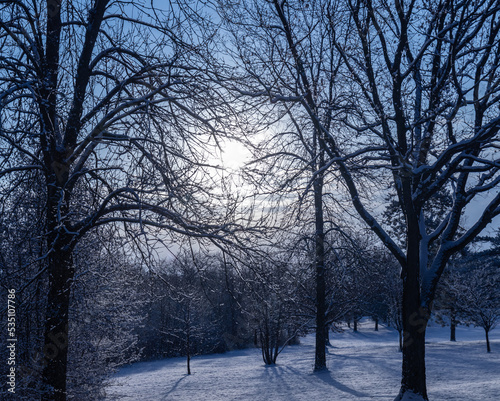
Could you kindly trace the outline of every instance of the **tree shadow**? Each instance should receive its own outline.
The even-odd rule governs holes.
[[[262,377],[276,388],[279,388],[288,393],[290,386],[289,381],[283,378],[290,378],[290,374],[294,374],[289,367],[277,364],[273,365],[265,365]],[[289,401],[293,401],[293,396]]]
[[[185,378],[189,376],[189,375],[186,374],[176,381],[172,387],[169,391],[165,393],[163,400],[168,400],[169,395],[175,391],[179,385]]]
[[[289,366],[277,365],[270,365],[265,367],[265,373],[266,379],[270,380],[274,385],[278,385],[284,389],[289,389],[290,385],[289,380],[284,380],[284,376],[288,378],[295,376],[299,380],[308,376],[302,371]],[[371,398],[371,395],[364,393],[358,391],[345,385],[334,379],[331,372],[327,370],[311,373],[311,378],[317,378],[324,382],[327,386],[331,386],[344,393],[349,394],[358,398]],[[289,400],[295,399],[293,398]]]
[[[341,383],[332,377],[331,371],[325,370],[324,371],[316,372],[313,375],[321,380],[326,384],[336,388],[340,391],[354,396],[360,398],[370,398],[371,395],[357,391]]]

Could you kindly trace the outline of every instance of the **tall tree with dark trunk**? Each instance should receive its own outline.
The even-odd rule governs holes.
[[[404,335],[402,381],[399,400],[415,394],[427,400],[425,364],[425,331],[437,285],[449,258],[473,240],[500,211],[500,197],[494,190],[500,180],[497,170],[498,156],[495,146],[498,136],[499,118],[494,110],[498,105],[499,50],[496,45],[500,24],[498,19],[500,7],[496,2],[464,3],[438,2],[424,5],[418,2],[398,3],[394,9],[386,4],[369,1],[350,1],[347,15],[354,24],[346,39],[338,39],[335,45],[344,58],[345,73],[351,76],[359,90],[361,106],[345,115],[344,125],[354,133],[365,133],[363,145],[349,155],[354,149],[342,149],[333,134],[327,135],[332,157],[340,160],[337,164],[358,212],[398,260],[402,268],[403,290],[402,302]],[[369,168],[386,169],[405,219],[404,251],[378,222],[375,213],[362,201],[353,171],[362,164]],[[452,201],[431,225],[426,221],[425,210],[438,192],[449,191]],[[489,202],[482,206],[475,221],[462,231],[459,224],[466,207],[480,195],[490,193]]]
[[[209,170],[207,151],[214,134],[218,132],[221,113],[214,119],[214,109],[206,103],[217,98],[216,86],[206,84],[203,71],[196,66],[196,61],[208,50],[203,33],[208,24],[199,29],[190,24],[190,16],[195,15],[201,23],[207,22],[195,6],[187,8],[167,2],[160,8],[135,2],[84,1],[79,3],[57,0],[25,2],[4,0],[0,2],[2,56],[0,60],[0,177],[6,209],[16,206],[8,197],[30,171],[41,171],[42,181],[40,195],[46,205],[42,211],[44,250],[48,280],[47,309],[44,334],[42,379],[45,386],[43,400],[65,400],[69,346],[68,330],[71,289],[75,275],[73,252],[80,239],[93,228],[105,224],[122,224],[126,233],[136,226],[142,234],[147,227],[168,230],[172,233],[221,239],[230,229],[230,224],[221,231],[219,223],[227,217],[215,215],[223,209],[224,199],[208,189],[206,177],[215,177]]]
[[[243,95],[249,97],[244,102],[246,110],[250,109],[253,114],[262,116],[260,121],[274,121],[273,133],[261,132],[260,141],[254,148],[255,160],[251,170],[258,192],[272,195],[272,201],[279,205],[278,215],[286,216],[282,223],[285,230],[294,231],[304,238],[304,228],[313,234],[306,236],[314,245],[312,269],[315,273],[315,322],[316,332],[315,365],[314,370],[319,371],[326,369],[326,353],[328,322],[327,290],[325,264],[329,249],[325,240],[326,233],[335,225],[334,210],[328,210],[331,180],[326,180],[324,174],[327,167],[325,142],[323,133],[313,124],[304,111],[297,107],[298,99],[306,92],[307,104],[327,128],[332,122],[331,106],[334,102],[335,92],[331,86],[325,88],[321,80],[321,67],[325,64],[329,68],[337,62],[328,51],[327,46],[331,32],[326,25],[316,25],[315,16],[310,22],[302,12],[305,6],[289,7],[287,2],[244,1],[237,3],[221,1],[219,10],[226,27],[231,33],[233,42],[229,45],[227,51],[239,68],[234,76],[225,76],[225,85],[241,100]],[[299,39],[306,55],[312,60],[311,69],[301,62],[297,46]],[[324,96],[324,105],[314,103],[320,96]],[[322,5],[318,3],[313,12],[320,13]],[[271,107],[264,106],[262,102],[271,99]],[[298,195],[298,201],[291,200]],[[257,131],[263,131],[262,125]]]

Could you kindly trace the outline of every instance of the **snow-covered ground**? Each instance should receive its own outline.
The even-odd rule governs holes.
[[[186,375],[185,358],[179,358],[137,363],[121,369],[111,380],[107,390],[108,400],[143,401],[210,401],[229,400],[252,401],[306,401],[327,400],[346,401],[358,399],[392,401],[397,394],[400,382],[401,356],[397,346],[397,331],[383,327],[376,333],[371,322],[364,322],[357,333],[346,327],[344,332],[331,334],[332,347],[328,349],[328,372],[313,374],[314,352],[314,339],[312,335],[302,338],[300,345],[287,347],[278,358],[277,366],[265,367],[258,349],[229,352],[225,354],[195,357],[192,361],[192,375]],[[450,328],[442,328],[435,325],[427,329],[427,376],[430,401],[471,401],[500,400],[500,329],[493,330],[490,335],[493,353],[487,354],[482,328],[457,327],[457,343],[448,342]]]

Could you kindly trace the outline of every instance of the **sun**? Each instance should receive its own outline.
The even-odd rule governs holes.
[[[251,153],[244,144],[236,140],[224,138],[224,139],[218,141],[218,144],[215,150],[211,152],[210,156],[207,158],[210,165],[221,167],[226,172],[234,173],[240,171],[251,158]]]

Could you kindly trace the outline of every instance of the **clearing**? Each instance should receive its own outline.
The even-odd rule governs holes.
[[[123,368],[110,380],[106,400],[145,401],[220,401],[224,400],[257,401],[308,401],[325,400],[348,401],[357,399],[392,401],[398,393],[400,381],[401,354],[398,350],[398,336],[395,330],[381,326],[378,332],[374,331],[373,323],[366,321],[361,324],[357,333],[345,326],[343,333],[332,333],[331,338],[332,347],[328,348],[327,360],[329,371],[321,373],[312,373],[314,361],[314,335],[301,338],[301,344],[288,347],[279,355],[276,366],[265,367],[259,349],[250,349],[222,354],[194,357],[191,363],[192,375],[186,375],[186,358],[174,358],[149,362],[141,362]],[[449,329],[433,325],[427,329],[427,376],[429,397],[431,401],[483,401],[500,399],[500,329],[493,330],[490,334],[492,352],[487,354],[483,329],[458,326],[457,331],[457,343],[448,341]]]

